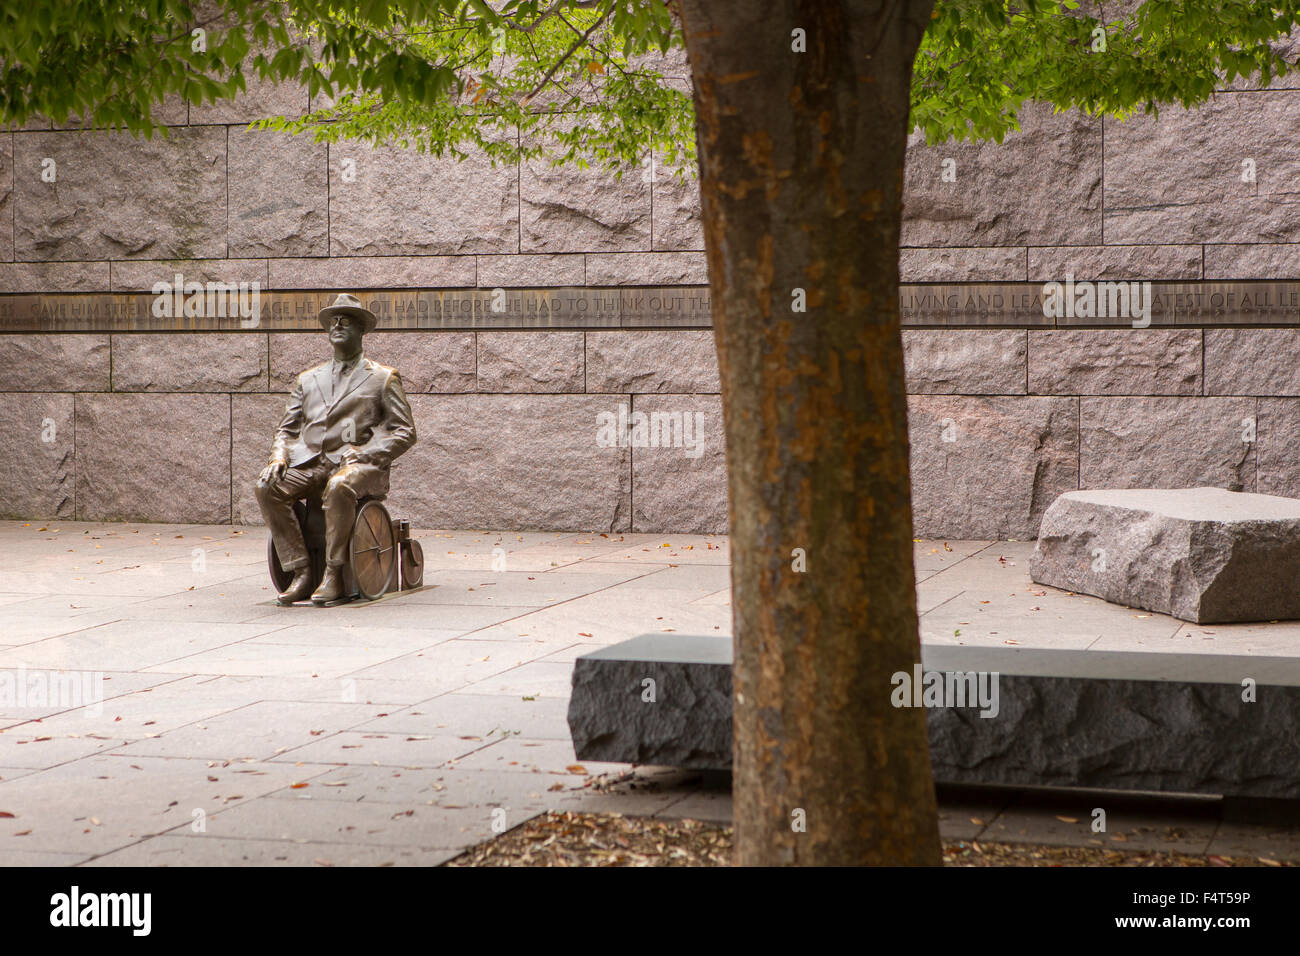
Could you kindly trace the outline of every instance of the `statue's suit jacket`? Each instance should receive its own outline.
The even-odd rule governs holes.
[[[416,436],[412,413],[398,373],[393,369],[363,357],[349,376],[341,381],[335,395],[331,380],[331,363],[327,362],[303,372],[298,377],[273,443],[272,460],[284,460],[291,468],[305,463],[320,455],[331,461],[340,461],[343,448],[352,445],[382,471],[382,485],[386,493],[389,463],[414,444]]]

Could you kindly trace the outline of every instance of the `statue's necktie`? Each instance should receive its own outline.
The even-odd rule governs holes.
[[[331,402],[337,401],[340,396],[342,384],[346,379],[351,369],[349,365],[336,362],[333,364],[332,387]]]

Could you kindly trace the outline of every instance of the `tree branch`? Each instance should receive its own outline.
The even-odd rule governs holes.
[[[522,99],[521,104],[526,106],[534,97],[538,95],[559,69],[576,51],[586,44],[587,38],[599,28],[608,17],[611,11],[607,9],[578,39],[552,66],[543,77],[539,84],[528,94]]]

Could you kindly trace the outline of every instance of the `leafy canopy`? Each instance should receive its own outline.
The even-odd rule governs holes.
[[[1260,87],[1296,68],[1286,57],[1288,35],[1300,22],[1300,3],[1295,0],[1147,0],[1138,7],[1136,0],[1094,0],[1082,5],[1076,0],[1021,0],[1014,4],[981,0],[939,0],[915,60],[910,117],[932,143],[949,139],[1002,139],[1007,131],[1016,128],[1015,115],[1026,99],[1050,103],[1062,110],[1075,107],[1088,114],[1126,117],[1139,110],[1156,114],[1161,103],[1192,107],[1235,81],[1257,74]]]
[[[314,108],[305,117],[271,118],[256,124],[332,141],[347,138],[460,156],[477,147],[503,163],[545,154],[555,162],[597,163],[618,172],[644,162],[652,149],[678,171],[690,167],[695,148],[689,81],[664,76],[660,56],[682,51],[681,26],[664,0],[319,0],[67,0],[39,3],[0,0],[0,122],[24,123],[36,116],[128,131],[148,137],[165,128],[156,118],[164,102],[199,105],[233,97],[247,88],[247,76],[305,85]],[[1147,0],[1143,4],[1068,0],[939,0],[916,59],[911,99],[912,120],[932,143],[950,138],[1003,139],[1027,99],[1119,117],[1165,104],[1195,105],[1231,82],[1256,75],[1261,86],[1292,69],[1284,40],[1300,21],[1300,0]],[[774,24],[772,59],[789,54],[789,30]]]

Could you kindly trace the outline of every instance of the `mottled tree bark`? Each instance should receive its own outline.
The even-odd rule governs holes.
[[[933,0],[683,0],[681,7],[695,88],[702,199],[713,317],[721,372],[727,451],[735,640],[734,817],[738,864],[939,864],[941,860],[924,710],[891,706],[891,676],[920,660],[913,569],[906,405],[898,310],[898,251],[911,67]],[[797,30],[804,31],[807,52],[796,52]]]

